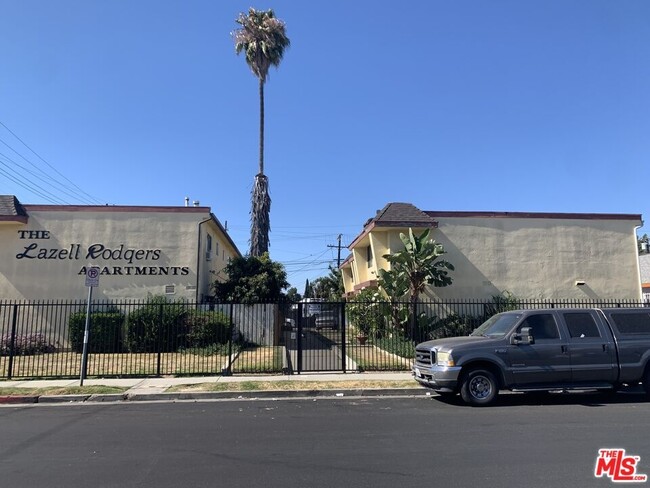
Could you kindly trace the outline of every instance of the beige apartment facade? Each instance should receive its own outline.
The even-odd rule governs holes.
[[[89,267],[99,267],[99,285],[94,291],[93,299],[138,299],[153,295],[165,295],[170,298],[203,301],[211,294],[210,286],[216,279],[224,279],[223,269],[230,258],[241,256],[237,247],[209,207],[28,205],[20,203],[14,195],[0,196],[0,300],[39,300],[82,299],[86,297],[86,272]]]
[[[427,289],[427,296],[433,299],[483,299],[508,292],[520,298],[550,300],[595,300],[618,299],[638,300],[642,297],[636,234],[636,229],[642,225],[641,214],[606,214],[422,211],[409,203],[390,203],[365,223],[363,230],[349,246],[351,254],[341,266],[346,294],[353,295],[363,288],[377,286],[378,270],[391,268],[384,256],[404,247],[398,235],[412,227],[417,234],[430,228],[430,237],[442,244],[447,253],[443,258],[454,265],[455,270],[450,273],[454,283],[448,287]]]

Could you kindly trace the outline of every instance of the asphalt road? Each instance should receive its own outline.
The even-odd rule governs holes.
[[[598,448],[625,448],[628,454],[640,456],[637,473],[650,474],[650,404],[639,394],[618,394],[614,398],[599,394],[552,395],[545,397],[505,394],[494,408],[473,408],[432,398],[347,398],[307,400],[192,402],[0,407],[0,485],[4,487],[179,487],[183,488],[206,487],[401,487],[586,487],[614,485],[609,479],[595,479],[594,469]]]

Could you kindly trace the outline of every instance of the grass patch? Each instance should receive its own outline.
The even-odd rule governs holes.
[[[233,373],[262,373],[277,372],[282,370],[284,359],[284,347],[258,346],[260,347],[253,347],[242,350],[237,357],[232,366]]]
[[[96,385],[86,386],[45,387],[41,388],[19,387],[0,387],[0,395],[4,396],[9,395],[21,396],[24,395],[34,396],[47,395],[61,395],[84,394],[119,394],[124,392],[129,388],[121,387],[106,386]]]
[[[410,370],[412,366],[412,360],[395,355],[371,344],[362,345],[354,344],[349,344],[346,348],[346,355],[355,361],[355,362],[362,371],[387,371]]]
[[[226,382],[206,383],[187,385],[178,385],[170,388],[165,392],[235,392],[258,391],[317,390],[344,390],[367,389],[406,388],[414,388],[418,386],[415,381],[405,380],[367,380],[333,381],[295,381],[279,380],[277,381],[260,381]]]
[[[87,377],[122,376],[134,375],[141,376],[150,376],[158,374],[208,374],[213,373],[218,374],[227,363],[228,357],[220,354],[207,355],[212,352],[209,348],[194,351],[190,350],[179,352],[158,354],[154,353],[92,353],[88,355]],[[36,378],[48,378],[78,377],[80,373],[81,354],[70,352],[59,352],[27,356],[17,356],[13,358],[13,379]],[[8,357],[2,356],[0,360],[0,376],[6,377],[8,370]]]

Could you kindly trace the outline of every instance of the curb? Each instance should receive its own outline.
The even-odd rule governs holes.
[[[0,396],[0,404],[60,404],[64,403],[129,402],[184,401],[219,400],[245,400],[291,398],[330,398],[353,397],[384,397],[417,396],[423,397],[430,396],[431,392],[423,388],[368,389],[358,388],[360,389],[296,390],[255,390],[243,392],[239,391],[207,392],[143,393],[103,394],[43,395],[39,396],[29,395],[16,395]]]
[[[427,396],[429,392],[422,388],[402,388],[398,389],[339,389],[317,390],[313,389],[307,390],[263,390],[219,392],[187,392],[146,394],[134,393],[126,394],[126,401],[158,401],[219,400],[228,399],[237,400],[260,399],[293,398],[326,398],[349,397],[408,396]]]
[[[0,404],[27,404],[38,403],[39,396],[29,395],[5,395],[0,397]]]

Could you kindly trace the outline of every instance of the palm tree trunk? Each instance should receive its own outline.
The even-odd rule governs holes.
[[[260,132],[259,155],[259,171],[254,180],[254,185],[252,193],[251,224],[250,256],[259,256],[268,251],[269,245],[270,219],[270,211],[271,201],[269,193],[268,179],[264,174],[264,82],[260,79],[259,84],[260,110]]]
[[[259,157],[259,174],[264,174],[264,83],[260,78],[259,83],[259,88],[260,110],[260,124]]]

